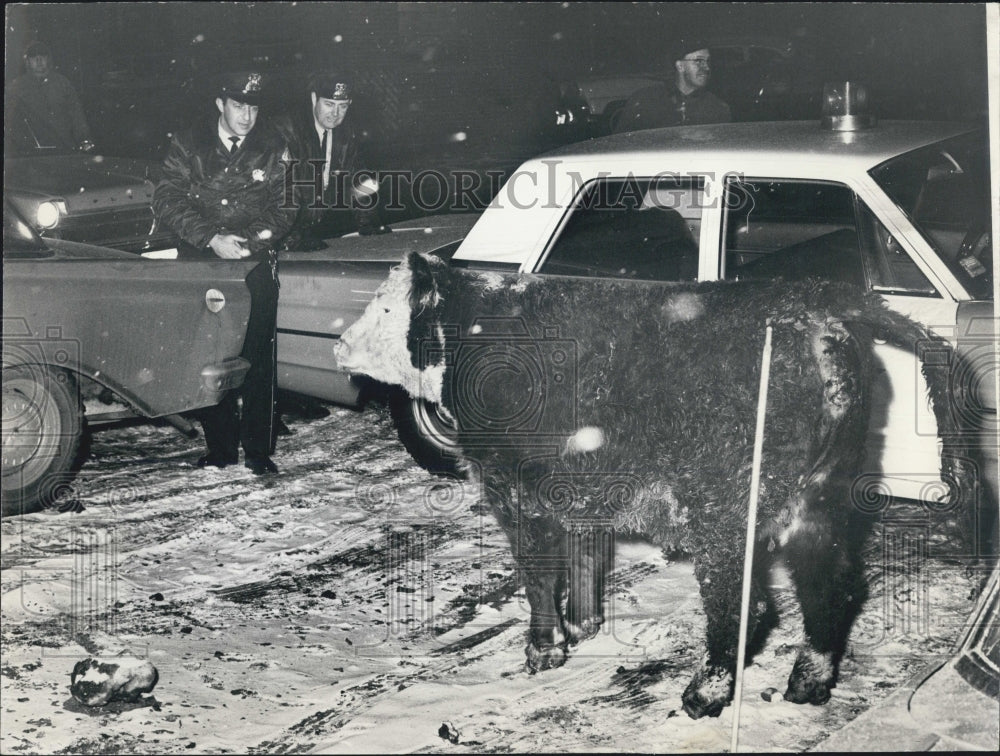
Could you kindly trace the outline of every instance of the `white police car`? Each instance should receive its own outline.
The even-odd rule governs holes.
[[[667,281],[819,276],[853,283],[882,296],[892,308],[907,314],[955,344],[966,354],[970,368],[960,376],[971,390],[971,403],[956,410],[966,413],[987,447],[985,476],[996,482],[997,406],[993,268],[989,205],[987,135],[970,125],[928,122],[876,122],[863,113],[867,98],[863,87],[842,83],[824,90],[826,113],[822,121],[719,124],[640,131],[591,140],[530,160],[514,173],[456,251],[451,264],[547,275],[625,278]],[[859,482],[858,495],[869,499],[883,493],[934,501],[942,494],[934,422],[914,356],[886,345],[877,350],[885,372],[878,385],[869,443],[868,476]],[[442,438],[447,430],[432,412],[425,412],[426,436]]]

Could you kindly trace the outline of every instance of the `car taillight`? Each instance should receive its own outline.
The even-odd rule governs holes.
[[[226,303],[225,295],[220,291],[214,288],[206,291],[205,298],[206,307],[213,313],[217,313],[223,309]]]

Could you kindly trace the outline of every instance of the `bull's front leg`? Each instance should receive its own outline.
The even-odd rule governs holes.
[[[567,642],[574,645],[595,636],[604,622],[603,602],[606,576],[613,563],[614,542],[612,524],[601,521],[583,521],[571,524],[568,534],[569,577],[563,627]]]
[[[559,667],[565,662],[568,638],[565,632],[565,615],[566,595],[569,583],[569,563],[566,547],[566,533],[557,522],[546,517],[522,519],[512,539],[521,579],[524,585],[531,612],[528,643],[525,649],[528,669],[533,672]]]
[[[702,668],[695,674],[682,695],[683,710],[694,719],[704,716],[718,717],[732,699],[733,695],[738,648],[742,577],[742,551],[738,553],[727,551],[723,553],[704,553],[695,555],[695,574],[698,581],[707,619],[707,659]],[[767,609],[767,595],[756,573],[752,580],[747,638],[752,638],[761,618]]]
[[[503,473],[484,476],[484,489],[495,518],[507,535],[517,567],[519,580],[525,588],[530,610],[528,643],[525,649],[527,667],[532,673],[561,666],[566,658],[563,608],[568,580],[568,566],[565,531],[553,518],[519,510],[512,501],[510,484]]]
[[[539,560],[527,560],[522,563],[522,575],[531,612],[528,643],[525,649],[527,667],[532,673],[562,666],[567,658],[567,638],[564,632],[560,606],[566,583],[565,561],[561,564],[556,560],[548,559],[543,562]]]

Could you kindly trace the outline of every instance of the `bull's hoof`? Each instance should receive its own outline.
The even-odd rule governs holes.
[[[784,696],[785,700],[799,704],[807,703],[817,705],[825,704],[831,697],[829,684],[809,679],[797,679],[792,676],[789,680],[788,686]]]
[[[685,713],[692,719],[699,719],[703,717],[718,717],[733,698],[733,677],[731,673],[723,669],[707,667],[699,671],[691,680],[681,697]]]
[[[787,690],[784,695],[785,700],[800,704],[810,703],[816,705],[825,704],[830,698],[830,690],[834,685],[835,670],[830,654],[824,654],[804,648],[799,654],[789,678]]]
[[[529,671],[534,673],[560,667],[565,663],[567,656],[566,650],[562,646],[552,645],[547,645],[539,647],[529,642],[525,650],[527,659],[526,664]]]
[[[596,616],[583,620],[580,624],[576,624],[565,622],[563,627],[567,642],[571,645],[575,645],[585,640],[592,638],[597,635],[604,620],[603,616]]]
[[[707,668],[698,672],[688,685],[682,696],[683,709],[691,718],[696,719],[706,716],[718,717],[724,708],[732,700],[734,683],[732,674],[725,670]]]

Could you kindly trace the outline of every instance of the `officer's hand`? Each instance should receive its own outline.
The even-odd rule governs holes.
[[[250,256],[250,250],[242,246],[248,239],[234,234],[216,234],[209,243],[209,245],[215,254],[222,259],[242,259]]]

